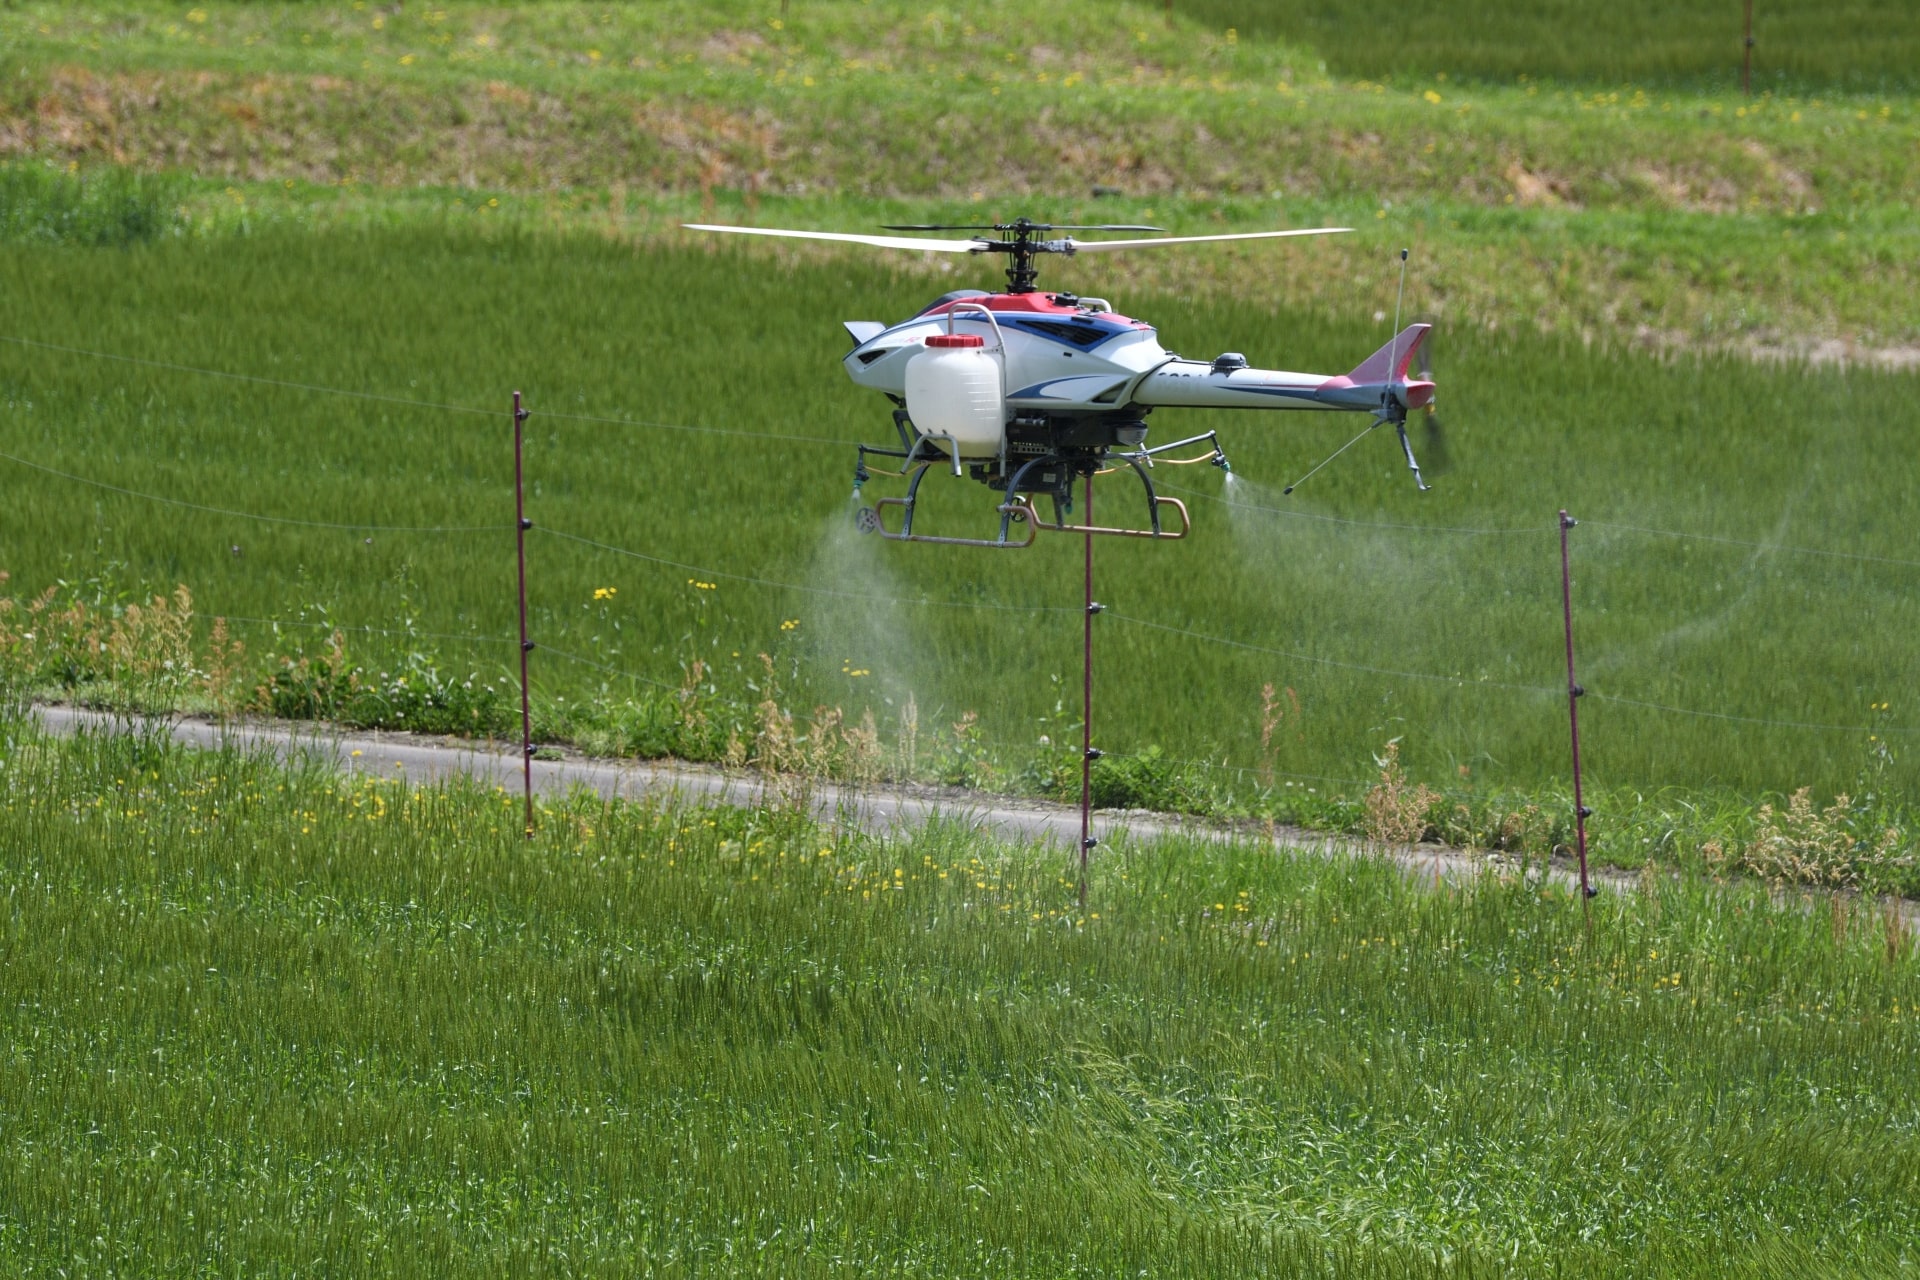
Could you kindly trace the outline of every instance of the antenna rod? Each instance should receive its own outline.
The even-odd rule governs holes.
[[[1399,254],[1401,262],[1392,336],[1390,340],[1390,358],[1388,364],[1388,390],[1382,395],[1390,399],[1392,392],[1392,381],[1397,373],[1397,344],[1400,331],[1400,321],[1404,296],[1404,289],[1409,253],[1409,249],[1403,247]],[[1383,397],[1383,409],[1387,402]]]
[[[1382,419],[1377,418],[1339,449],[1311,469],[1298,480],[1283,489],[1283,495],[1289,495],[1308,479],[1331,463],[1377,427]]]

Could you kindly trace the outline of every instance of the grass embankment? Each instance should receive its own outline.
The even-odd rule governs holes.
[[[63,164],[113,163],[193,172],[204,184],[187,204],[196,225],[504,210],[644,238],[698,210],[820,226],[1033,212],[1057,218],[1161,220],[1185,230],[1364,219],[1381,237],[1315,246],[1313,252],[1105,263],[1106,291],[1156,284],[1239,291],[1348,312],[1388,305],[1387,249],[1407,242],[1420,250],[1416,305],[1460,323],[1548,326],[1599,340],[1807,351],[1828,340],[1886,353],[1913,346],[1914,179],[1920,124],[1909,89],[1864,95],[1805,79],[1754,98],[1639,79],[1623,85],[1329,79],[1318,52],[1128,5],[1040,39],[1017,6],[954,9],[840,3],[803,5],[782,22],[762,4],[349,9],[294,5],[210,5],[183,15],[142,5],[72,10],[32,5],[0,16],[15,67],[0,93],[0,150]],[[1869,41],[1880,54],[1899,46],[1898,25]]]
[[[1672,885],[1596,900],[1590,927],[1566,897],[1490,880],[1445,893],[1417,888],[1386,867],[1171,845],[1103,848],[1084,912],[1054,859],[936,831],[896,843],[819,830],[777,813],[569,804],[544,811],[537,841],[519,837],[516,798],[280,771],[236,755],[169,751],[128,739],[46,741],[12,727],[4,749],[0,938],[8,989],[0,1070],[0,1257],[11,1274],[467,1274],[1470,1275],[1860,1274],[1914,1259],[1916,972],[1911,944],[1880,915]]]

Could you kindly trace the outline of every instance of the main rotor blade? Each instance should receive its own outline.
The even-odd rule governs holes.
[[[883,224],[884,229],[910,231],[964,230],[1004,232],[1018,229],[1012,224]],[[1030,231],[1078,230],[1109,231],[1164,232],[1164,228],[1144,225],[1122,224],[1099,224],[1077,225],[1049,224],[1028,224],[1026,229]]]
[[[954,253],[982,252],[981,242],[972,239],[958,240],[894,237],[704,224],[682,224],[686,229],[704,231],[767,236],[850,243],[882,248]]]
[[[1121,240],[1087,241],[1071,241],[1075,253],[1168,245],[1249,240],[1334,234],[1349,232],[1351,228],[1328,227],[1322,228],[1200,236]]]

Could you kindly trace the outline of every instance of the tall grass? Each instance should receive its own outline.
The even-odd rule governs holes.
[[[802,262],[775,273],[757,259],[549,237],[489,239],[418,232],[161,244],[131,256],[43,250],[0,257],[0,332],[149,359],[499,411],[492,419],[0,344],[3,451],[74,474],[200,504],[318,521],[491,530],[442,533],[275,525],[139,500],[5,462],[0,562],[22,588],[103,571],[142,592],[190,583],[202,617],[225,615],[256,656],[316,645],[343,623],[358,654],[378,670],[429,644],[445,668],[490,680],[511,668],[514,625],[508,391],[521,387],[534,408],[527,448],[535,670],[542,703],[650,689],[562,659],[574,654],[674,689],[697,658],[708,681],[742,692],[771,655],[794,705],[871,709],[891,734],[910,695],[930,726],[978,712],[980,733],[1009,744],[1063,736],[1077,720],[1076,545],[1052,539],[1018,556],[844,539],[852,442],[885,435],[884,407],[843,380],[838,318],[902,316],[963,277]],[[1588,519],[1572,536],[1591,769],[1603,784],[1912,792],[1913,593],[1905,539],[1915,500],[1892,467],[1914,425],[1908,377],[1607,357],[1554,338],[1446,330],[1440,354],[1449,466],[1432,494],[1415,495],[1388,439],[1372,440],[1288,499],[1255,487],[1241,505],[1221,504],[1216,476],[1176,477],[1198,520],[1185,544],[1102,546],[1097,718],[1102,744],[1300,778],[1365,779],[1389,737],[1414,775],[1439,784],[1535,784],[1565,769],[1556,509]],[[1289,312],[1263,303],[1148,294],[1115,299],[1184,351],[1244,350],[1258,362],[1338,371],[1384,340],[1386,324]],[[1345,438],[1345,418],[1194,415],[1155,421],[1157,437],[1216,426],[1249,485],[1290,481]],[[928,527],[978,524],[992,496],[969,483],[928,484]],[[1293,688],[1299,705],[1262,745],[1261,688]],[[561,411],[767,434],[738,436],[559,418]],[[669,561],[636,560],[560,539],[573,532]],[[1881,562],[1788,553],[1774,543],[1879,555]],[[1627,526],[1685,530],[1744,542],[1673,540]],[[1086,289],[1099,282],[1074,263],[1056,283]]]
[[[522,840],[512,797],[279,770],[236,753],[188,754],[121,739],[41,740],[13,728],[0,775],[4,1056],[0,1054],[0,1263],[13,1275],[537,1274],[1604,1275],[1859,1273],[1914,1260],[1916,973],[1910,941],[1877,914],[1664,885],[1596,900],[1590,925],[1568,898],[1493,879],[1438,893],[1371,864],[1167,844],[1103,849],[1085,912],[1057,855],[991,846],[950,827],[884,842],[763,812],[566,803],[544,810],[537,841]]]
[[[178,228],[173,181],[118,167],[105,167],[82,174],[29,162],[0,163],[0,243],[71,244],[98,247],[123,247],[149,241]]]

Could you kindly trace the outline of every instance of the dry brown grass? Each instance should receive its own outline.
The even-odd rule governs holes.
[[[1430,828],[1430,814],[1443,797],[1425,784],[1409,784],[1399,758],[1399,742],[1390,741],[1376,761],[1380,769],[1380,778],[1364,797],[1363,829],[1369,842],[1387,846],[1401,846],[1417,843]]]

